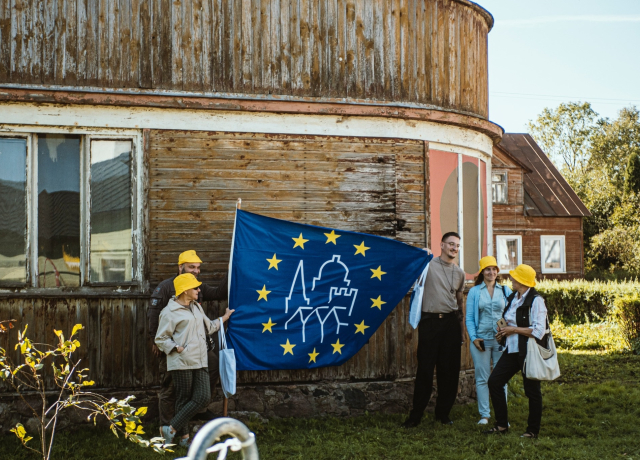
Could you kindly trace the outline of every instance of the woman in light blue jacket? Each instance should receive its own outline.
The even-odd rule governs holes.
[[[495,337],[497,330],[497,323],[501,318],[507,302],[507,297],[513,292],[506,286],[500,285],[496,281],[499,270],[496,259],[491,256],[485,256],[479,262],[480,270],[475,282],[475,286],[468,292],[466,307],[466,327],[471,341],[470,350],[474,363],[478,405],[481,418],[478,424],[486,425],[490,417],[490,406],[488,382],[492,367],[491,362],[496,365],[502,354],[502,348],[498,343]]]

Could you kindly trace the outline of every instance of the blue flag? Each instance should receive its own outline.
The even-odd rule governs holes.
[[[300,369],[340,365],[356,354],[410,289],[432,257],[424,250],[387,238],[366,234],[294,223],[237,210],[232,250],[229,305],[235,311],[230,320],[227,335],[229,347],[235,349],[238,370]]]

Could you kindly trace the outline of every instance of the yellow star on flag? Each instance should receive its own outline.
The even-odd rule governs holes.
[[[364,324],[364,320],[359,324],[354,324],[354,325],[357,329],[355,333],[357,334],[359,332],[363,334],[364,336],[365,332],[365,329],[370,327]]]
[[[310,357],[309,363],[313,362],[315,363],[316,361],[316,357],[320,354],[317,352],[316,351],[315,347],[313,351],[313,352],[308,354]]]
[[[336,240],[342,235],[337,235],[333,229],[331,233],[324,233],[324,234],[327,238],[327,240],[325,244],[327,244],[330,242],[335,245],[337,244]]]
[[[372,274],[371,278],[378,278],[380,281],[382,275],[386,274],[387,273],[381,270],[381,266],[380,266],[376,269],[369,269],[371,270],[373,274]]]
[[[292,238],[296,243],[293,248],[300,247],[303,249],[304,249],[304,243],[308,242],[309,240],[303,238],[303,236],[301,232],[300,235],[298,238]]]
[[[287,343],[285,344],[281,344],[280,346],[284,348],[284,351],[283,356],[289,353],[293,355],[293,347],[297,346],[294,344],[290,344],[289,339],[287,339]]]
[[[272,333],[272,327],[276,325],[278,323],[273,323],[270,316],[268,323],[261,323],[264,327],[262,332],[264,333],[267,330]]]
[[[257,290],[255,291],[259,293],[259,296],[258,301],[262,299],[263,299],[268,302],[267,295],[272,292],[267,290],[266,289],[266,285],[263,285],[263,286],[262,290]]]
[[[359,245],[354,245],[354,246],[356,249],[356,251],[354,255],[361,254],[362,254],[364,258],[365,254],[365,251],[371,248],[364,246],[364,241]]]
[[[339,340],[339,338],[335,344],[330,344],[332,345],[334,349],[333,354],[334,354],[337,352],[341,354],[341,349],[344,345],[345,344],[340,344]]]
[[[382,305],[388,303],[386,302],[381,300],[381,296],[379,295],[377,299],[373,299],[373,298],[370,299],[373,303],[371,307],[372,308],[377,307],[380,311]]]
[[[276,256],[275,252],[272,259],[266,259],[269,263],[270,264],[268,269],[275,268],[277,271],[278,269],[278,263],[282,261],[283,260],[278,260],[276,257]]]

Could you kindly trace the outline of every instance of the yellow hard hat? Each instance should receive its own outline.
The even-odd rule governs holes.
[[[194,250],[189,250],[184,252],[179,255],[178,265],[181,265],[185,263],[202,263],[202,260],[196,255],[196,251]]]
[[[509,271],[510,276],[516,281],[521,284],[528,287],[534,287],[536,284],[536,272],[530,265],[522,264],[517,266],[514,270]]]
[[[174,280],[174,285],[176,293],[176,296],[178,296],[187,290],[195,288],[203,284],[195,278],[194,274],[189,273],[178,275]]]
[[[486,256],[482,258],[481,258],[479,262],[480,272],[482,272],[485,268],[493,266],[495,266],[498,270],[499,273],[499,268],[496,260],[495,257],[491,256]]]

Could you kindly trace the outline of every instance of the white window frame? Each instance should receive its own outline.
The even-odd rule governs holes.
[[[501,246],[499,242],[502,240],[518,240],[517,262],[516,266],[522,264],[522,235],[496,235],[496,259],[500,265],[500,258],[499,249]]]
[[[143,270],[144,254],[143,229],[147,211],[143,209],[144,197],[143,180],[145,173],[143,160],[143,138],[142,129],[70,128],[29,125],[0,125],[0,138],[25,138],[27,143],[26,176],[27,236],[25,269],[26,283],[0,283],[0,287],[36,288],[54,292],[57,288],[38,288],[38,205],[37,186],[38,170],[37,157],[38,135],[43,134],[63,134],[80,136],[80,249],[80,286],[72,289],[91,287],[112,287],[129,286],[143,288]],[[121,282],[91,282],[89,270],[90,252],[90,149],[92,140],[121,140],[132,141],[131,173],[132,221],[132,266],[131,281]]]
[[[541,273],[548,274],[561,274],[566,273],[566,244],[565,235],[541,235],[540,238],[541,264]],[[557,269],[551,269],[545,268],[545,255],[543,250],[545,241],[553,241],[557,240],[561,242],[561,267]]]
[[[484,163],[485,167],[485,182],[487,197],[487,228],[485,229],[487,241],[487,255],[491,255],[493,251],[492,243],[493,235],[492,222],[493,218],[492,209],[492,202],[489,201],[491,190],[490,186],[491,182],[491,165],[490,158],[487,158],[471,155],[467,152],[463,153],[451,151],[457,155],[457,188],[458,196],[457,233],[463,238],[459,249],[458,258],[458,265],[467,273],[465,268],[470,270],[469,273],[472,273],[475,267],[465,267],[464,262],[465,253],[464,234],[465,219],[463,210],[464,206],[463,167],[463,155],[478,159],[478,179],[477,183],[478,193],[478,207],[482,210],[483,204],[481,168],[480,163]],[[483,211],[478,213],[479,218],[477,222],[467,222],[467,224],[476,225],[478,230],[478,248],[477,259],[480,260],[483,256],[482,228],[483,222],[482,217]]]
[[[508,204],[509,200],[508,195],[508,171],[499,170],[497,171],[492,171],[491,174],[491,188],[492,204],[502,205],[507,204]],[[498,184],[498,182],[494,182],[493,179],[493,174],[503,174],[504,176],[504,183],[506,194],[505,193],[506,201],[503,202],[493,201],[493,188],[494,184]]]

